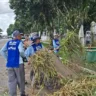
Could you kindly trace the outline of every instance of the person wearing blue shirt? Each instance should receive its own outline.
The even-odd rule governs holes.
[[[26,49],[25,54],[27,58],[33,55],[38,51],[43,48],[43,46],[40,41],[40,37],[36,35],[34,36],[33,37],[33,44]]]
[[[53,43],[54,53],[58,54],[57,53],[59,52],[60,44],[58,37],[58,34],[55,34],[54,36]]]
[[[5,58],[7,63],[6,62],[6,66],[8,71],[8,82],[9,92],[10,96],[17,96],[17,84],[20,89],[21,95],[22,96],[26,96],[25,93],[25,76],[24,65],[22,57],[25,57],[24,52],[23,44],[21,40],[21,36],[19,31],[17,30],[13,32],[13,36],[14,38],[13,40],[9,40],[3,47],[0,51],[1,55]]]
[[[44,48],[41,42],[40,41],[40,37],[38,35],[34,35],[36,36],[33,36],[33,44],[26,49],[25,54],[27,58],[29,64],[30,64],[30,60],[28,60],[29,57],[33,55],[37,52],[41,50],[43,48]],[[34,74],[33,69],[30,73],[30,78],[33,82],[34,80]],[[33,85],[34,81],[32,84]],[[32,86],[32,87],[33,87],[34,86]]]

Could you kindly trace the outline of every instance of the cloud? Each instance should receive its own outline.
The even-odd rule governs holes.
[[[1,1],[0,2],[9,2],[9,0],[3,0]]]
[[[14,13],[8,13],[6,14],[0,15],[0,28],[3,29],[4,33],[5,33],[9,25],[14,23],[15,20],[14,19],[15,15],[14,17]]]
[[[8,1],[10,0],[3,0],[1,1],[0,2],[0,28],[2,28],[3,32],[4,30],[3,34],[6,34],[6,31],[9,25],[14,23],[15,22],[14,17],[15,19],[15,15],[13,11],[13,10],[10,9]]]
[[[10,9],[9,4],[8,2],[0,2],[0,14],[7,13],[12,13],[14,11]]]

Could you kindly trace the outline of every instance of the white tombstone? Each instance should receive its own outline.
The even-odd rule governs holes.
[[[56,29],[54,29],[54,31],[53,35],[56,34]]]
[[[93,20],[91,23],[91,32],[93,33],[93,37],[95,41],[96,39],[96,24]]]
[[[46,31],[45,33],[44,31],[41,37],[41,40],[44,41],[45,41],[49,40],[49,36],[48,38]]]
[[[84,28],[82,24],[79,30],[79,38],[82,45],[83,47],[85,45],[84,34]]]
[[[36,35],[37,33],[38,32],[34,32],[32,33],[31,33],[29,37],[32,37]]]
[[[41,32],[39,30],[39,36],[41,36]]]
[[[91,23],[91,32],[94,34],[96,34],[96,24],[93,20]]]
[[[45,36],[45,32],[43,32],[43,36]]]

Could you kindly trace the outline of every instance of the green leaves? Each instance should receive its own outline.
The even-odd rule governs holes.
[[[36,30],[42,30],[46,29],[47,26],[48,30],[53,32],[54,28],[55,29],[61,33],[63,32],[64,34],[65,29],[66,29],[77,32],[82,22],[84,23],[86,21],[96,20],[96,7],[95,9],[96,1],[94,0],[73,0],[75,1],[69,0],[10,0],[10,6],[14,11],[16,15],[16,22],[18,21],[21,23],[17,25],[22,27],[25,32],[27,31],[30,32]],[[35,26],[34,24],[35,22]]]
[[[56,11],[54,7],[55,7],[54,4],[54,0],[49,1],[51,0],[19,0],[17,3],[17,0],[10,0],[10,5],[12,9],[14,9],[15,12],[18,18],[23,19],[19,17],[23,16],[21,17],[26,16],[28,17],[26,18],[30,18],[30,21],[33,17],[33,20],[37,22],[37,23],[41,23],[41,25],[48,24],[49,26],[51,21],[56,15]]]
[[[3,31],[0,27],[0,32],[2,32]]]
[[[13,33],[14,29],[14,25],[12,24],[10,24],[9,28],[7,30],[7,34],[10,35]]]

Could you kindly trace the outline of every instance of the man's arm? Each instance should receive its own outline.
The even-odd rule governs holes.
[[[32,47],[33,46],[29,46],[25,51],[25,55],[27,59],[28,63],[29,65],[30,63],[30,58],[29,57],[33,55],[35,53]]]
[[[58,48],[61,46],[56,45],[55,41],[53,39],[53,44],[54,50],[60,49]]]
[[[53,47],[56,48],[57,46],[54,40],[53,41]]]
[[[7,55],[8,57],[7,50],[7,42],[2,48],[0,51],[0,53],[7,61]]]
[[[29,46],[25,51],[25,55],[27,58],[31,56],[35,53],[33,48],[31,47],[33,46]]]
[[[18,47],[20,54],[21,57],[25,57],[24,51],[23,44],[21,41]]]

